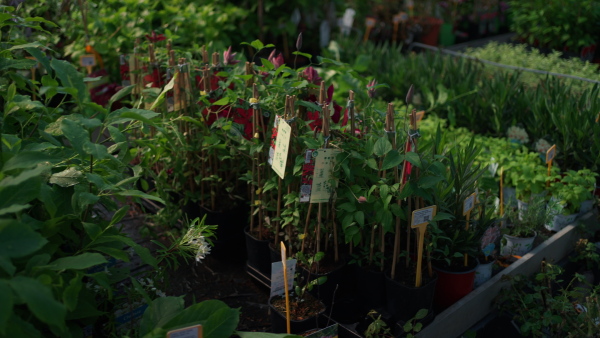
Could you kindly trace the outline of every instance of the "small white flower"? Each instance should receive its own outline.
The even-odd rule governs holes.
[[[196,262],[200,262],[209,254],[211,249],[204,237],[205,236],[200,236],[198,239],[197,245]]]
[[[543,139],[539,139],[535,144],[535,149],[537,152],[545,154],[551,146],[551,144],[550,143]]]
[[[512,126],[508,128],[507,132],[507,136],[510,140],[514,140],[524,144],[529,142],[529,137],[526,131],[522,128],[516,126]]]

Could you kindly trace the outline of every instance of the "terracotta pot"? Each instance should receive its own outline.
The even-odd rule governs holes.
[[[442,24],[442,20],[434,17],[424,17],[426,18],[421,18],[418,22],[422,25],[423,31],[420,37],[420,41],[421,43],[433,46],[437,46],[440,32],[440,29]]]

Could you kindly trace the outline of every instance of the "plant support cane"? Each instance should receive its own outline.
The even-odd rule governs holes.
[[[555,158],[556,152],[556,145],[554,145],[548,149],[546,153],[546,162],[548,166],[547,174],[549,178],[551,176],[551,172],[554,156]],[[549,186],[551,181],[547,180],[546,185],[547,189]]]
[[[289,297],[288,278],[287,274],[286,253],[286,248],[283,242],[281,242],[281,256],[283,268],[284,281],[285,295],[286,317],[287,334],[291,334],[291,327],[290,308]]]

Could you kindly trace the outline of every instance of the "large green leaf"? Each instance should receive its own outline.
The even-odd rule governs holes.
[[[161,327],[183,311],[184,307],[184,300],[180,297],[161,297],[154,300],[146,310],[140,322],[140,335],[144,335],[156,328]]]
[[[52,59],[51,63],[51,67],[55,70],[57,76],[62,82],[63,86],[68,87],[75,88],[77,91],[75,98],[80,103],[86,102],[88,95],[88,91],[83,79],[84,79],[83,75],[77,71],[77,69],[70,63],[66,61],[62,61],[57,59]]]
[[[26,256],[33,253],[43,247],[48,241],[40,234],[15,220],[8,220],[0,222],[0,256],[3,256],[11,258],[18,258]]]
[[[15,169],[20,169],[31,168],[41,163],[48,162],[56,162],[57,158],[51,155],[39,152],[30,151],[28,152],[22,152],[17,154],[11,158],[4,164],[3,171],[7,171]]]
[[[393,150],[393,151],[388,152],[385,157],[382,164],[382,170],[387,170],[396,167],[402,163],[403,159],[403,158],[397,150]]]
[[[49,264],[48,268],[52,270],[65,270],[70,269],[81,270],[89,268],[96,265],[102,264],[107,262],[103,255],[96,253],[84,253],[79,255],[60,258]]]
[[[79,170],[74,167],[70,167],[62,171],[54,174],[50,177],[49,182],[51,184],[56,184],[62,187],[67,187],[75,185],[79,183],[83,175],[83,173]]]
[[[60,125],[60,127],[64,135],[70,142],[73,147],[80,155],[84,156],[88,155],[84,149],[84,144],[89,143],[89,133],[81,125],[76,122],[69,119],[63,119]]]
[[[0,268],[2,268],[9,276],[13,276],[16,271],[16,267],[12,264],[11,260],[7,257],[3,256],[0,255]]]
[[[4,58],[0,58],[0,71],[4,71],[10,69],[30,69],[34,67],[35,67],[36,61],[27,59],[10,59],[6,58],[2,57]]]
[[[81,290],[83,285],[82,280],[83,274],[77,273],[75,277],[71,279],[68,286],[64,289],[62,297],[63,302],[68,310],[71,311],[75,310],[78,302],[78,295]]]
[[[379,138],[375,143],[373,151],[376,156],[382,156],[386,154],[392,150],[392,146],[387,136],[382,136],[384,137]]]
[[[43,284],[39,281],[32,278],[21,276],[17,276],[10,280],[10,284],[14,292],[22,301],[26,303],[30,311],[41,321],[50,325],[58,327],[61,331],[65,331],[65,320],[66,310],[65,306],[57,301],[53,296],[50,287]]]
[[[50,64],[50,61],[43,51],[41,51],[40,48],[34,47],[26,47],[25,50],[30,54],[35,57],[38,62],[42,64],[48,73],[49,76],[52,77],[53,71]]]
[[[229,308],[224,302],[217,300],[208,300],[200,303],[196,303],[182,311],[181,313],[169,321],[163,328],[166,330],[202,323],[203,327],[203,335],[206,337],[230,337],[237,326],[239,319],[239,310]]]
[[[6,328],[7,324],[12,312],[13,304],[13,296],[12,291],[8,282],[4,280],[0,279],[0,334],[4,335],[6,332]]]

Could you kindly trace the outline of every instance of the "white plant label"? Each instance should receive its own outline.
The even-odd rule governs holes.
[[[471,211],[474,207],[477,194],[475,193],[473,193],[464,200],[463,205],[463,215],[465,215]]]
[[[414,210],[412,214],[412,218],[411,227],[414,228],[419,226],[420,225],[429,223],[434,217],[436,213],[437,206],[435,205],[433,206],[432,206],[416,210]]]
[[[279,124],[277,130],[277,136],[275,144],[275,148],[273,157],[272,166],[273,169],[282,180],[285,174],[285,170],[288,154],[291,132],[291,127],[284,119],[280,119]]]
[[[283,268],[283,264],[281,261],[272,263],[271,284],[271,290],[270,297],[276,296],[280,296],[285,294],[285,289]],[[288,290],[292,290],[296,266],[296,259],[290,259],[286,261],[288,281]]]
[[[86,54],[81,56],[80,57],[80,65],[83,67],[92,67],[96,65],[96,62],[95,55],[91,54]]]

